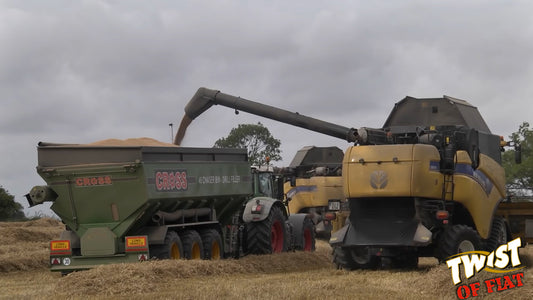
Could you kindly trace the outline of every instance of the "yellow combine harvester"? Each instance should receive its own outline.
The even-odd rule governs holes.
[[[284,191],[288,200],[288,208],[291,213],[305,213],[310,215],[316,225],[315,229],[318,238],[329,238],[333,227],[331,222],[335,217],[335,213],[329,213],[328,203],[332,201],[337,202],[344,199],[341,172],[342,162],[344,154],[342,150],[337,147],[322,147],[308,146],[299,150],[293,159],[288,168],[284,170],[285,176],[293,179],[284,183]]]

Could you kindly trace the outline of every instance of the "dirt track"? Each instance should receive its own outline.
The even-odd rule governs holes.
[[[144,299],[336,299],[358,298],[425,299],[431,298],[457,299],[456,288],[453,284],[450,272],[445,265],[438,265],[434,259],[422,258],[418,269],[413,271],[387,270],[349,272],[335,269],[331,263],[329,244],[318,241],[317,251],[311,254],[301,252],[262,256],[250,256],[237,260],[207,261],[157,261],[135,264],[102,266],[92,270],[74,273],[63,277],[59,274],[49,272],[47,267],[48,255],[48,241],[59,234],[62,226],[55,220],[43,219],[24,223],[0,223],[0,299],[62,299],[66,298],[123,299],[129,298]],[[486,298],[498,298],[533,299],[533,273],[527,267],[524,271],[523,287],[493,293]],[[482,271],[469,282],[479,282],[502,275]],[[533,259],[533,249],[529,246],[520,251],[523,261],[530,263]]]

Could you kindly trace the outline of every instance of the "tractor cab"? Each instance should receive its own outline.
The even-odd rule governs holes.
[[[252,167],[253,185],[254,196],[256,197],[260,196],[274,198],[272,199],[284,200],[284,194],[283,189],[284,177],[279,174],[275,174],[273,166],[261,166],[259,167]]]

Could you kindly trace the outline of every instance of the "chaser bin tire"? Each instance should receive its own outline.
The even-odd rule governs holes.
[[[160,245],[151,246],[150,249],[151,256],[160,259],[179,259],[183,258],[183,248],[181,240],[177,233],[173,231],[168,231],[165,237],[164,244]]]
[[[201,237],[198,232],[194,230],[184,230],[180,235],[182,240],[183,248],[183,255],[185,259],[204,259],[204,250]]]
[[[222,241],[221,237],[219,233],[216,229],[207,229],[200,231],[200,234],[204,249],[204,259],[211,260],[216,260],[221,259],[223,255],[222,247]]]

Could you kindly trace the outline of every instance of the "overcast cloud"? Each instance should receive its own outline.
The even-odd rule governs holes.
[[[45,183],[35,172],[38,141],[77,143],[88,143],[109,138],[151,137],[166,142],[172,141],[169,123],[179,124],[186,103],[199,87],[203,86],[350,127],[381,127],[393,105],[407,95],[415,97],[439,97],[445,94],[466,100],[477,106],[493,132],[508,137],[524,121],[531,122],[533,86],[532,54],[533,50],[533,1],[197,1],[78,1],[68,0],[28,1],[0,1],[0,158],[0,184],[27,208],[23,195],[33,186]],[[263,122],[282,143],[282,165],[288,165],[297,149],[307,145],[348,147],[347,142],[241,113],[236,117],[231,110],[215,106],[191,124],[182,146],[209,147],[239,124]],[[29,216],[39,211],[52,215],[45,205],[25,210]]]

